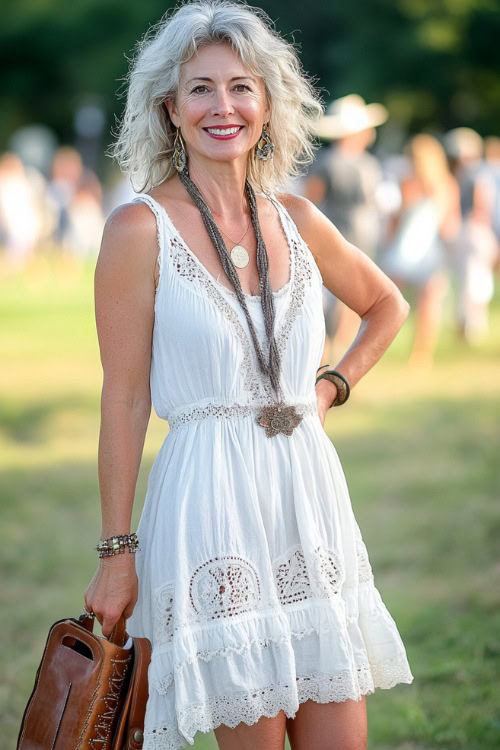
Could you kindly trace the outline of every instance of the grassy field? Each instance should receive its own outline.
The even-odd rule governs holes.
[[[341,458],[350,488],[353,507],[369,551],[376,582],[404,640],[415,681],[367,697],[370,750],[420,750],[434,748],[489,750],[500,747],[500,705],[498,701],[498,675],[500,671],[500,534],[499,489],[500,299],[498,289],[491,312],[491,334],[485,343],[471,347],[456,341],[452,332],[450,294],[435,366],[429,373],[413,371],[406,364],[414,322],[413,313],[378,365],[358,384],[347,407],[330,411],[326,428]],[[93,545],[100,532],[100,504],[97,479],[97,451],[101,373],[93,310],[93,267],[40,258],[21,278],[0,275],[0,458],[3,543],[1,547],[3,625],[1,642],[2,678],[0,686],[1,749],[14,749],[22,714],[52,621],[67,616],[80,615],[84,592],[98,564]],[[132,528],[138,525],[149,469],[169,427],[153,414],[150,421],[137,488]],[[195,749],[217,748],[213,735],[197,734]]]

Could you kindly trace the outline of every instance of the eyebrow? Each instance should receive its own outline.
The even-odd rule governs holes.
[[[213,79],[212,79],[208,77],[194,77],[185,82],[188,84],[194,81],[200,81],[213,82]],[[250,76],[237,76],[230,79],[231,82],[238,80],[250,80],[254,82],[256,82],[254,78]]]

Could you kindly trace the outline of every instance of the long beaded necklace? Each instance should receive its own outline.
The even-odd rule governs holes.
[[[250,210],[250,215],[257,242],[257,253],[256,257],[261,295],[261,303],[264,317],[265,329],[269,345],[269,357],[266,361],[249,312],[234,261],[229,253],[210,209],[194,182],[190,178],[187,163],[183,170],[178,172],[180,179],[194,203],[199,208],[203,222],[210,238],[219,256],[223,269],[234,287],[239,301],[246,317],[257,356],[259,367],[264,374],[269,377],[277,399],[275,404],[261,407],[256,422],[266,430],[266,435],[270,437],[282,432],[290,437],[295,427],[302,421],[302,415],[298,414],[294,405],[286,404],[283,399],[280,378],[281,360],[274,334],[275,311],[273,294],[269,279],[269,259],[259,223],[256,196],[248,179],[245,180],[245,188]]]

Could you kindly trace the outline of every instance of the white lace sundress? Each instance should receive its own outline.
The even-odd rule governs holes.
[[[135,199],[148,203],[157,220],[160,275],[156,292],[150,382],[153,406],[159,417],[168,420],[169,431],[151,467],[143,510],[137,530],[141,551],[135,554],[140,596],[126,627],[129,635],[148,637],[152,644],[143,750],[178,749],[193,743],[196,731],[208,732],[220,725],[254,724],[261,716],[273,717],[282,709],[291,718],[308,698],[320,703],[361,698],[364,694],[413,680],[401,636],[376,587],[365,545],[353,512],[341,463],[318,415],[314,384],[325,340],[321,273],[286,209],[272,196],[290,251],[290,271],[288,283],[275,293],[277,341],[282,360],[282,385],[285,402],[297,405],[303,418],[290,437],[282,433],[269,438],[255,420],[259,405],[275,403],[268,379],[260,374],[248,325],[235,293],[215,279],[187,246],[163,207],[144,192]],[[246,296],[249,309],[263,347],[266,340],[260,297]]]

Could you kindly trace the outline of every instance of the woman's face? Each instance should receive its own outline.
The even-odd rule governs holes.
[[[203,159],[219,161],[232,161],[240,159],[246,164],[248,152],[258,142],[264,124],[269,121],[269,113],[263,80],[254,76],[228,43],[203,46],[192,58],[181,66],[181,75],[176,100],[168,100],[166,104],[173,124],[180,128],[190,159],[197,156]]]

